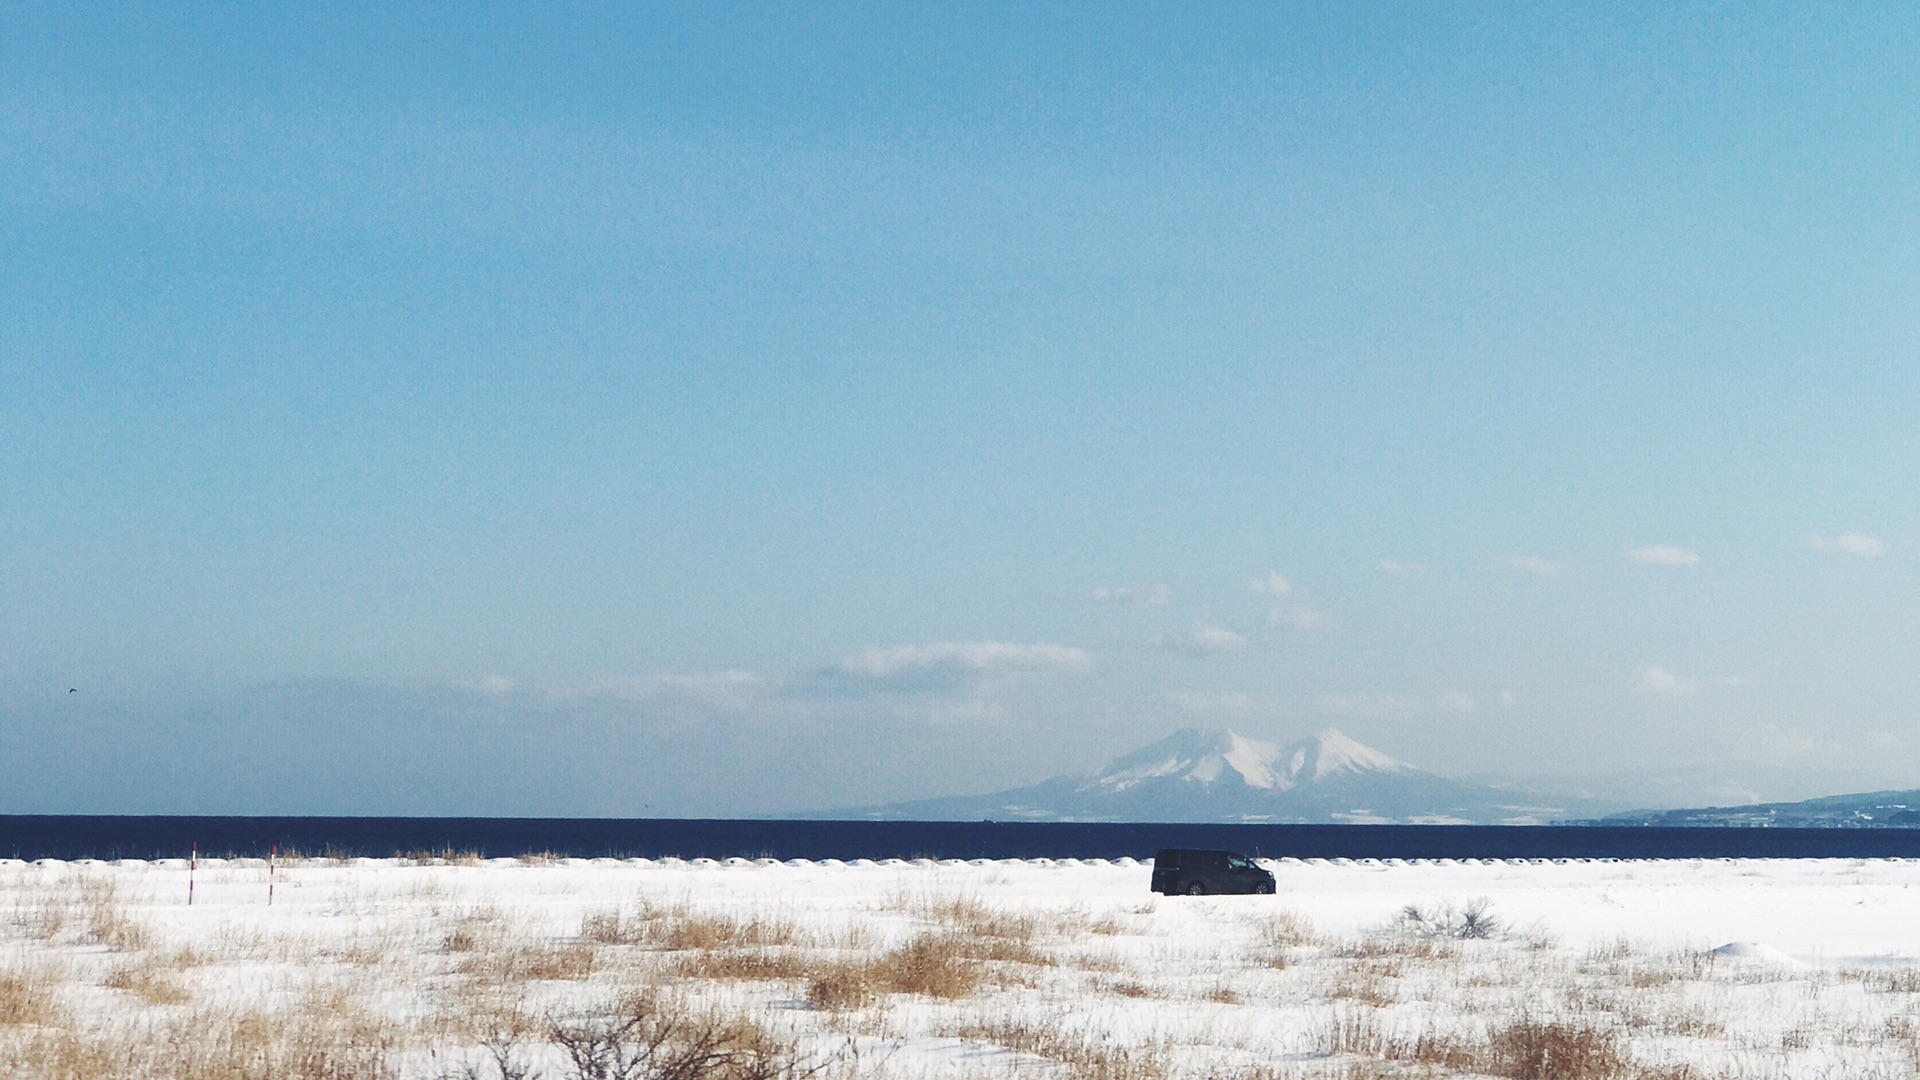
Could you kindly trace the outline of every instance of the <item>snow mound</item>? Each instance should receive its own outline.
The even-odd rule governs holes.
[[[1726,943],[1711,951],[1716,958],[1734,960],[1792,968],[1806,968],[1808,965],[1773,947],[1762,943],[1746,941]]]

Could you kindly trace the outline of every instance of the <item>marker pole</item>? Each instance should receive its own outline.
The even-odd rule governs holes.
[[[277,852],[277,845],[270,845],[269,868],[269,884],[267,900],[268,906],[272,906],[274,889],[274,875]]]
[[[189,876],[188,905],[192,906],[194,898],[194,878],[197,867],[197,842],[193,842],[190,853]]]

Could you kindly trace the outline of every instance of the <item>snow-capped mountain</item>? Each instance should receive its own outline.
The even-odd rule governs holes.
[[[1218,729],[1186,729],[1114,760],[1088,774],[1058,777],[1032,786],[985,795],[924,800],[839,812],[835,816],[909,820],[1022,820],[1319,823],[1538,823],[1588,812],[1588,804],[1556,802],[1523,793],[1452,780],[1419,769],[1330,729],[1285,746]]]

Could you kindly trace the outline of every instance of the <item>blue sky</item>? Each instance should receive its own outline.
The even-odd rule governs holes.
[[[1006,785],[1085,765],[1192,723],[1289,738],[1329,725],[1440,772],[1613,775],[1696,767],[1770,797],[1851,784],[1920,785],[1912,463],[1920,459],[1918,16],[1904,7],[1467,5],[817,6],[174,8],[6,5],[0,16],[0,743],[21,766],[0,779],[0,808],[747,813]],[[500,760],[553,781],[489,803],[460,778]],[[275,782],[174,784],[196,747]],[[652,799],[617,777],[568,780],[589,756],[660,772]],[[330,754],[360,763],[325,785],[307,780]]]

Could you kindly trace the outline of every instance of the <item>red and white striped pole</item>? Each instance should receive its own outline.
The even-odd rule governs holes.
[[[194,877],[197,866],[197,841],[192,844],[190,855],[189,875],[188,905],[192,906],[194,898]]]
[[[269,885],[267,899],[268,906],[272,906],[274,889],[274,873],[277,854],[277,845],[270,845],[269,868]]]

